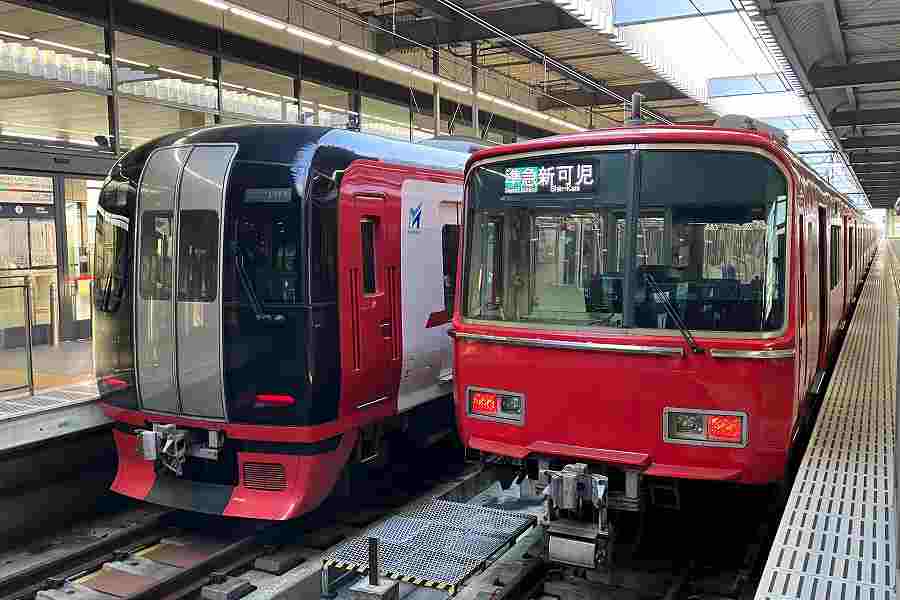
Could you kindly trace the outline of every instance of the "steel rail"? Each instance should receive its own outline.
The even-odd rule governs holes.
[[[115,559],[118,554],[151,545],[163,537],[159,531],[168,527],[168,522],[175,511],[170,511],[154,516],[146,522],[92,543],[70,553],[39,563],[0,580],[0,600],[18,600],[33,597],[37,591],[56,584],[83,572],[95,570],[101,567],[104,563]]]

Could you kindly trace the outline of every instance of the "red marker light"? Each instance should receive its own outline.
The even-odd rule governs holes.
[[[497,394],[490,392],[476,391],[472,393],[471,400],[471,409],[473,413],[493,415],[497,413],[498,402],[497,401]]]
[[[116,388],[123,388],[128,386],[128,384],[125,380],[118,378],[110,376],[111,377],[105,377],[101,379],[102,383],[108,386]]]
[[[255,398],[256,402],[255,403],[256,406],[262,405],[273,406],[289,406],[294,405],[295,401],[293,396],[285,394],[257,394]]]
[[[709,415],[707,418],[707,436],[709,440],[727,442],[740,443],[743,437],[742,424],[742,417],[735,415]]]

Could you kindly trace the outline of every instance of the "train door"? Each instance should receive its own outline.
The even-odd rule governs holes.
[[[139,190],[136,275],[135,322],[138,386],[142,409],[214,418],[225,418],[222,390],[220,268],[222,259],[220,238],[224,182],[235,149],[230,146],[165,148],[153,154],[145,167]]]
[[[351,202],[343,202],[341,220],[342,237],[341,260],[343,278],[347,282],[342,291],[350,302],[342,302],[342,306],[349,307],[349,334],[342,345],[344,357],[342,361],[351,383],[345,394],[354,409],[364,409],[385,403],[393,394],[396,384],[393,366],[395,358],[399,359],[399,324],[395,318],[395,305],[398,300],[399,264],[389,236],[394,228],[388,221],[387,198],[383,192],[371,193],[354,193]]]
[[[818,206],[818,303],[819,309],[818,313],[819,333],[819,365],[824,366],[827,355],[828,333],[828,285],[826,280],[827,248],[828,225],[827,218],[827,209],[822,206]]]

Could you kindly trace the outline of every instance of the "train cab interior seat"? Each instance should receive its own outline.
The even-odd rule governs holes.
[[[609,272],[595,275],[584,289],[586,312],[591,313],[622,313],[622,296],[623,274],[619,272]]]

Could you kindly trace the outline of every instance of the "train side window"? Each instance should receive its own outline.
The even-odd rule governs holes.
[[[217,296],[218,276],[219,218],[215,211],[190,209],[180,211],[180,226],[178,260],[178,301],[213,302]]]
[[[375,240],[378,221],[370,216],[360,221],[362,252],[363,288],[363,294],[373,294],[377,292],[376,275]]]
[[[455,301],[455,288],[457,268],[457,261],[459,238],[459,225],[453,224],[445,224],[442,229],[442,245],[444,288],[445,308],[449,315],[453,313]]]
[[[834,289],[837,285],[840,271],[840,229],[841,229],[839,225],[831,225],[831,237],[830,244],[831,248],[830,257],[830,289]]]
[[[97,213],[95,237],[95,286],[94,299],[97,310],[113,313],[117,311],[127,289],[128,266],[130,258],[129,239],[130,219],[123,212],[128,210],[129,202],[133,203],[136,192],[135,188],[126,181],[111,179],[102,190]]]

